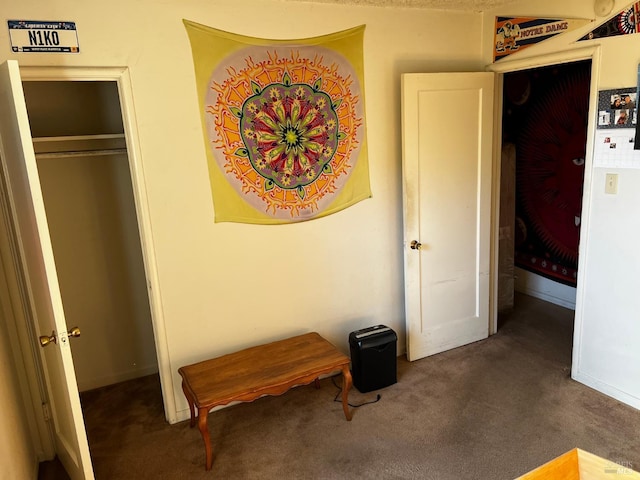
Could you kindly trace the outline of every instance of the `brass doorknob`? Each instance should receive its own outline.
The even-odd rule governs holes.
[[[45,347],[51,343],[57,343],[57,338],[54,331],[53,330],[51,336],[40,336],[39,338],[40,346]]]
[[[412,240],[410,244],[410,248],[416,250],[420,250],[422,246],[422,244],[416,240]]]
[[[40,336],[39,341],[42,347],[45,347],[51,343],[57,343],[58,340],[54,330],[50,336]],[[78,337],[82,334],[80,330],[77,326],[71,328],[67,333],[67,337]],[[63,336],[62,339],[63,344],[66,344],[66,337]]]

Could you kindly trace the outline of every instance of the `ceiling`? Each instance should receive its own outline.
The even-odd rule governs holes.
[[[370,6],[387,7],[394,7],[417,8],[446,10],[469,11],[479,12],[493,9],[501,6],[520,2],[520,0],[285,0],[288,1],[308,2],[315,3],[344,4]]]

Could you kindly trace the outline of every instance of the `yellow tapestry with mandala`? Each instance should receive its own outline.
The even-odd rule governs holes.
[[[233,34],[184,20],[192,50],[202,125],[204,133],[216,222],[237,222],[259,224],[281,224],[309,220],[332,214],[371,196],[365,130],[363,67],[363,46],[364,26],[320,37],[292,40],[268,40]]]

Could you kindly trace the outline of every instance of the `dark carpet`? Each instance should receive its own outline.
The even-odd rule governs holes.
[[[323,379],[319,390],[310,385],[298,387],[279,397],[265,397],[248,404],[239,404],[210,414],[209,425],[214,453],[213,470],[204,472],[204,446],[198,430],[189,428],[188,421],[173,425],[165,423],[158,376],[151,376],[81,394],[96,479],[357,479],[511,480],[575,447],[636,469],[640,466],[640,412],[571,380],[570,375],[573,320],[573,311],[518,294],[514,313],[501,318],[499,332],[489,339],[411,363],[398,357],[398,383],[378,391],[363,394],[354,389],[350,395],[352,405],[374,400],[379,393],[381,400],[355,409],[352,422],[346,422],[340,403],[333,401],[338,391],[331,378]]]

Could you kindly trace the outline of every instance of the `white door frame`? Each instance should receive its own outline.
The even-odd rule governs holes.
[[[176,411],[165,326],[162,308],[150,217],[134,105],[130,74],[127,67],[54,67],[20,66],[22,81],[115,81],[117,85],[121,110],[137,218],[147,285],[153,330],[166,420],[171,423],[175,422]],[[28,352],[33,350],[34,344],[23,345],[23,351]]]
[[[585,60],[591,60],[591,78],[586,147],[584,179],[580,233],[580,253],[578,257],[578,265],[574,327],[573,356],[572,368],[575,364],[576,355],[580,350],[583,315],[584,281],[586,274],[586,256],[589,233],[593,160],[593,149],[596,125],[598,98],[597,81],[599,77],[600,47],[594,46],[556,52],[549,54],[513,60],[503,60],[489,65],[485,68],[498,74],[500,86],[496,94],[496,120],[495,131],[499,132],[494,145],[499,146],[501,142],[502,100],[503,95],[502,78],[504,74],[522,70]],[[492,190],[493,205],[491,255],[492,274],[490,308],[490,334],[497,333],[498,314],[497,309],[498,281],[499,217],[501,148],[494,148],[494,174]]]

